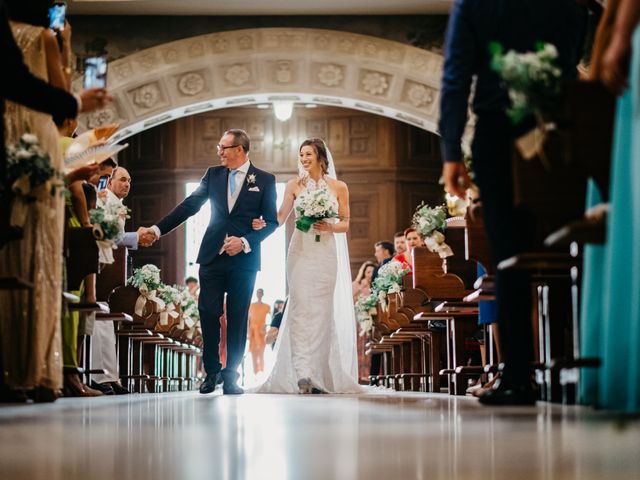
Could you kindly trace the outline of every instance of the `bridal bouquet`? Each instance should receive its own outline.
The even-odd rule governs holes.
[[[12,227],[22,228],[26,221],[29,204],[36,201],[43,201],[56,194],[57,190],[63,187],[62,175],[51,166],[50,155],[40,146],[37,136],[26,132],[16,144],[6,148],[7,166],[7,175],[5,179],[0,179],[0,189],[6,183],[16,197],[12,205],[10,223]]]
[[[160,269],[156,266],[152,264],[147,264],[140,268],[134,269],[133,275],[127,280],[127,284],[139,289],[140,295],[136,301],[135,310],[136,315],[143,316],[147,300],[153,301],[157,306],[157,310],[163,310],[166,306],[161,299],[156,297],[156,290],[163,286],[163,284],[160,279]]]
[[[298,204],[296,210],[298,217],[296,221],[296,228],[306,233],[316,222],[327,219],[338,217],[338,207],[337,200],[325,190],[320,189],[313,191],[305,191],[300,195]],[[315,239],[318,243],[320,240],[320,235],[316,235]]]
[[[446,227],[446,211],[445,206],[430,207],[423,202],[417,208],[412,219],[412,225],[424,238],[426,247],[432,252],[437,253],[443,258],[453,255],[451,248],[444,242],[445,238],[443,232]]]
[[[117,248],[116,243],[123,235],[125,222],[129,215],[130,210],[122,204],[121,200],[115,200],[109,202],[102,207],[95,208],[89,211],[90,221],[93,225],[93,233],[98,245],[101,263],[109,264],[114,262],[112,250]]]
[[[356,313],[356,317],[360,326],[360,331],[359,335],[362,336],[368,335],[372,331],[373,323],[372,314],[376,312],[377,295],[374,293],[368,296],[363,296],[358,299],[355,305]]]

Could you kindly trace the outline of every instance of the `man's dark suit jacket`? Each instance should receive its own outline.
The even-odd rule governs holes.
[[[156,225],[163,235],[173,230],[198,211],[207,200],[211,200],[211,218],[203,239],[196,263],[203,265],[211,263],[219,254],[226,236],[244,237],[250,244],[251,252],[247,254],[242,252],[232,258],[239,269],[260,270],[261,250],[260,243],[277,228],[276,192],[274,175],[256,168],[251,163],[233,209],[229,213],[227,198],[227,190],[229,170],[223,166],[210,167],[202,178],[200,184],[196,190]],[[252,220],[262,216],[268,225],[261,230],[252,230]],[[255,177],[255,183],[249,180]]]

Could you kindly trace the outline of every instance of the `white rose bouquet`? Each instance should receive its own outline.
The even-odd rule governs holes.
[[[114,200],[101,207],[96,208],[89,211],[90,221],[93,225],[93,233],[98,245],[100,254],[100,262],[109,264],[114,262],[112,250],[117,248],[116,243],[123,236],[125,222],[129,215],[130,210],[122,204],[121,200]]]
[[[194,299],[189,292],[187,287],[178,287],[181,288],[180,303],[183,317],[185,324],[187,328],[192,328],[196,324],[200,317],[197,303]]]
[[[417,208],[412,219],[412,226],[425,238],[425,244],[431,252],[438,253],[441,258],[445,258],[454,254],[451,249],[445,242],[445,238],[443,232],[446,227],[446,210],[445,206],[430,207],[423,202]]]
[[[316,222],[331,218],[338,218],[338,204],[336,199],[325,190],[306,191],[300,195],[298,204],[296,208],[298,215],[296,222],[296,228],[306,233]],[[316,235],[315,241],[320,241],[320,236]]]
[[[0,189],[7,185],[16,197],[12,203],[10,225],[17,228],[23,228],[26,220],[28,205],[36,201],[43,201],[55,195],[58,190],[63,191],[64,184],[61,173],[52,167],[50,157],[46,151],[40,146],[37,136],[26,132],[16,144],[7,147],[6,151],[7,167],[6,171],[7,175],[5,179],[0,179]]]
[[[378,270],[378,274],[372,285],[373,295],[380,303],[383,309],[386,309],[386,298],[388,294],[400,292],[402,288],[403,279],[406,274],[410,272],[410,269],[403,267],[402,263],[395,260],[392,260],[384,265]]]

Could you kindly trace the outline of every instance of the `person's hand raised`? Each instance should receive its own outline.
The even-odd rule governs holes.
[[[92,88],[94,89],[83,90],[80,94],[82,104],[81,107],[81,112],[86,113],[103,108],[113,100],[113,99],[104,88]]]

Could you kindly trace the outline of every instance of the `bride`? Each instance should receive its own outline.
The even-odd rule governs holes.
[[[299,151],[299,177],[291,180],[287,183],[283,202],[278,213],[278,223],[283,225],[299,201],[301,194],[322,189],[337,200],[339,220],[318,222],[306,233],[295,228],[288,250],[287,269],[289,297],[275,346],[275,364],[266,381],[257,389],[257,393],[360,393],[361,389],[357,382],[357,362],[354,313],[351,296],[351,276],[346,234],[349,228],[349,194],[347,185],[337,179],[331,155],[323,141],[319,139],[307,139],[301,145]],[[265,225],[262,219],[254,219],[252,228],[259,229]]]

